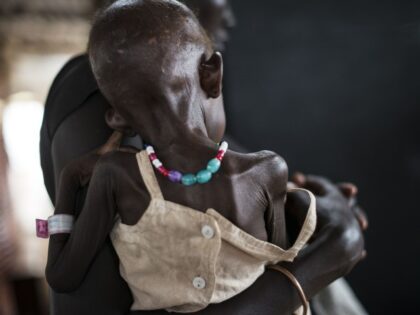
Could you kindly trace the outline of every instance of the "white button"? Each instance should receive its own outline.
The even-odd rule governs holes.
[[[214,234],[214,230],[211,226],[207,225],[205,225],[203,226],[201,231],[203,236],[207,239],[209,239],[213,238]]]
[[[193,286],[197,289],[201,289],[205,288],[206,284],[205,280],[201,277],[195,277],[193,280]]]

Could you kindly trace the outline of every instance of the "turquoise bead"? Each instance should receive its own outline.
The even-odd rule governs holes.
[[[195,176],[192,174],[187,174],[183,176],[182,177],[182,184],[186,186],[190,186],[196,184],[197,180],[196,176]]]
[[[198,183],[203,184],[204,184],[210,181],[212,177],[212,173],[208,170],[201,170],[201,171],[197,173],[196,178]]]
[[[215,173],[220,169],[221,165],[221,161],[215,158],[209,161],[207,166],[207,170],[214,174]]]

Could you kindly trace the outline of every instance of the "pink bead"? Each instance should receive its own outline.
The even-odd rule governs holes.
[[[149,156],[150,160],[152,161],[157,159],[157,157],[155,153],[151,153]]]
[[[216,157],[216,160],[217,158],[220,162],[224,157],[225,153],[224,151],[219,151]]]

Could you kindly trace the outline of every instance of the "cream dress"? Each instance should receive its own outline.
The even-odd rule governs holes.
[[[284,261],[293,261],[314,232],[316,224],[315,197],[309,192],[311,203],[301,231],[294,245],[290,249],[285,250],[271,243],[257,239],[239,228],[225,218],[214,209],[208,209],[205,213],[164,199],[146,152],[142,151],[136,155],[141,175],[151,197],[151,202],[138,223],[132,226],[124,225],[118,217],[111,234],[111,239],[120,260],[120,273],[130,287],[134,301],[131,310],[144,310],[165,309],[170,312],[188,313],[198,311],[213,303],[219,303],[229,299],[248,288],[264,273],[266,266]]]

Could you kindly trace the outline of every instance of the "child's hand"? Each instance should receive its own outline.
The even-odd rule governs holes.
[[[62,176],[62,180],[67,181],[75,181],[81,186],[85,186],[89,181],[92,175],[94,167],[101,156],[118,148],[120,144],[122,137],[122,132],[115,131],[110,137],[104,145],[71,162],[63,169]]]

